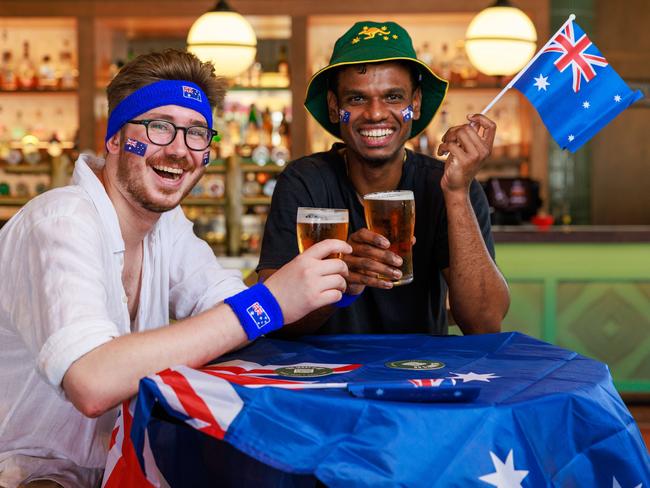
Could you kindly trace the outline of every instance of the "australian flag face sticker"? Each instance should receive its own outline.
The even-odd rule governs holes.
[[[202,103],[202,99],[201,94],[199,90],[193,87],[187,86],[182,86],[183,93],[183,97],[188,98],[195,100]]]
[[[204,165],[208,165],[210,161],[210,153],[211,152],[207,151],[203,153],[202,164]]]
[[[408,105],[407,107],[402,110],[401,109],[402,118],[403,116],[403,121],[406,122],[412,119],[413,117],[413,107],[412,105]]]
[[[349,123],[350,117],[350,112],[343,109],[339,109],[339,116],[340,122],[347,124]]]
[[[271,321],[270,317],[264,309],[259,303],[260,302],[256,302],[249,306],[246,310],[250,317],[252,318],[258,329],[262,329],[264,326],[268,325]]]
[[[124,144],[124,150],[143,157],[146,152],[148,145],[135,139],[131,138],[127,138]]]

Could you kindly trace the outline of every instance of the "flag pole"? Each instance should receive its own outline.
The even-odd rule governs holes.
[[[568,23],[574,21],[576,16],[572,13],[562,26],[553,34],[542,48],[540,48],[536,54],[513,78],[495,97],[483,110],[481,114],[485,115],[503,96],[519,79],[522,75],[536,60],[543,52],[544,50],[565,27]]]

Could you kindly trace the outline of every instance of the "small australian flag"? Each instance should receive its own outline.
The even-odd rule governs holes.
[[[412,105],[408,105],[407,107],[401,110],[401,113],[403,117],[403,121],[405,122],[411,120],[413,116],[413,107]]]
[[[144,143],[132,138],[127,138],[126,143],[125,141],[124,147],[125,151],[133,153],[140,156],[144,156],[148,145]]]
[[[201,94],[199,90],[193,87],[189,86],[184,86],[183,84],[182,88],[183,92],[183,97],[188,98],[195,100],[202,103],[202,99]]]
[[[257,301],[250,306],[246,310],[249,315],[255,323],[258,329],[261,329],[267,325],[272,321],[269,316],[262,306]]]

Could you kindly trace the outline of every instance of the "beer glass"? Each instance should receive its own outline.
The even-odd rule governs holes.
[[[387,238],[390,243],[390,251],[400,256],[403,261],[401,266],[402,278],[395,280],[390,277],[380,276],[381,278],[392,281],[395,286],[411,283],[413,279],[412,244],[412,239],[414,235],[415,213],[414,195],[412,191],[392,191],[386,192],[371,193],[364,196],[364,211],[367,225],[370,230]]]
[[[347,240],[349,218],[347,209],[316,208],[308,207],[299,207],[297,211],[297,237],[300,254],[317,242],[327,239],[338,239],[343,241]],[[341,257],[339,254],[329,257]]]

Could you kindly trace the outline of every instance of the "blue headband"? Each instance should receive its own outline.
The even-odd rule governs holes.
[[[145,86],[132,93],[119,103],[112,112],[109,117],[105,143],[115,134],[130,120],[154,108],[167,105],[177,105],[195,110],[205,117],[208,127],[212,129],[212,109],[206,95],[195,83],[179,80],[161,80]]]

